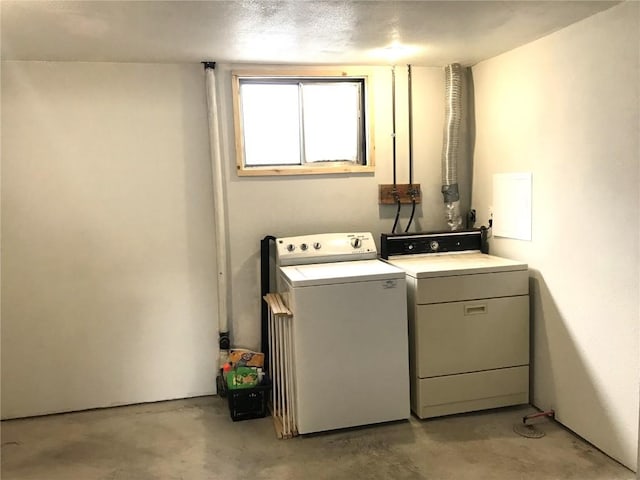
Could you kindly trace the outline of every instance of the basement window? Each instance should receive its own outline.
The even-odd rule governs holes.
[[[271,76],[233,73],[234,96],[234,114],[238,175],[281,175],[374,172],[374,166],[367,114],[367,76],[325,75],[287,75]]]

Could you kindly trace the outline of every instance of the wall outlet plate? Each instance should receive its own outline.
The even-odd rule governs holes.
[[[411,204],[415,200],[416,204],[421,204],[421,193],[420,184],[396,184],[395,186],[392,184],[379,184],[379,204],[383,205],[385,204],[396,205],[399,198],[401,204]]]

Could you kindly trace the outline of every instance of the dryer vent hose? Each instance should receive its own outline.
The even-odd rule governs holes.
[[[460,229],[462,225],[462,217],[460,212],[459,191],[457,176],[458,149],[460,140],[460,126],[462,111],[462,66],[456,63],[445,67],[445,122],[443,136],[443,145],[441,161],[442,175],[442,190],[445,208],[445,215],[449,228],[453,231]]]

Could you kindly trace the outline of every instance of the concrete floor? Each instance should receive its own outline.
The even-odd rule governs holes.
[[[276,439],[271,418],[234,422],[230,420],[225,400],[214,396],[166,402],[2,422],[2,480],[177,480],[344,479],[421,479],[444,480],[526,479],[627,480],[636,479],[633,473],[556,423],[543,419],[539,426],[547,435],[540,439],[527,439],[514,434],[511,426],[534,409],[527,407],[517,407],[423,421],[415,420],[283,440]]]

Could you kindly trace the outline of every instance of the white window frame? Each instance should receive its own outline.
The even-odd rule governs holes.
[[[232,71],[232,80],[235,142],[237,166],[237,175],[242,176],[298,175],[337,174],[371,173],[375,171],[375,147],[373,139],[373,111],[371,98],[368,85],[368,75],[353,74],[335,70],[327,71],[289,70],[270,70]],[[312,162],[299,165],[281,165],[245,166],[244,134],[242,126],[241,97],[240,85],[242,79],[255,80],[296,80],[305,81],[341,79],[351,79],[363,81],[363,103],[364,127],[362,132],[363,150],[362,164],[355,164],[351,162],[330,161],[326,162]]]

